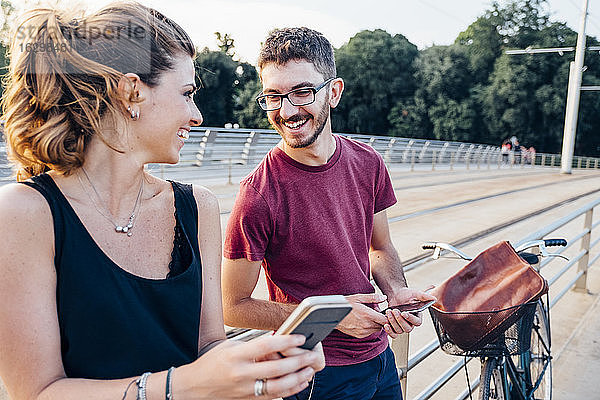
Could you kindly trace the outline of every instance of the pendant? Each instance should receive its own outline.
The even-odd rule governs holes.
[[[115,231],[120,233],[124,231],[124,228],[121,226],[116,226],[115,229]]]

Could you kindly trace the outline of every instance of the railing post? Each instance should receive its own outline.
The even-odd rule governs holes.
[[[578,169],[581,169],[582,164],[582,160],[581,157],[578,157],[577,166]]]
[[[408,158],[409,150],[411,150],[415,140],[411,139],[406,146],[403,152],[402,159],[402,163],[406,162]]]
[[[470,168],[470,152],[468,151],[465,156],[466,168],[468,171]]]
[[[450,163],[450,168],[451,172],[453,170],[454,162],[457,151],[456,151],[451,154]]]
[[[438,163],[443,164],[445,161],[445,156],[446,152],[449,147],[449,142],[445,142],[440,151],[438,162]]]
[[[543,167],[547,166],[545,165],[546,161],[546,154],[544,154],[546,153],[542,154],[541,165]]]
[[[585,216],[584,229],[586,232],[582,239],[581,245],[581,249],[586,251],[585,255],[579,260],[578,265],[578,272],[583,271],[582,276],[576,281],[574,290],[578,291],[582,291],[587,292],[587,273],[589,260],[590,244],[591,234],[593,215],[593,208],[592,208],[586,212]]]
[[[205,162],[210,161],[210,157],[212,156],[212,151],[211,147],[213,146],[216,139],[217,133],[216,131],[206,130],[204,134],[201,139],[200,147],[196,155],[196,160],[197,158],[196,165],[201,167]]]
[[[393,352],[395,356],[396,366],[400,380],[402,388],[402,393],[406,399],[407,387],[407,374],[408,370],[409,348],[409,334],[402,334],[397,338],[391,340],[391,347]]]
[[[432,157],[432,171],[435,171],[435,167],[437,154],[437,150],[433,150]]]
[[[555,157],[554,153],[551,157],[551,167],[554,167],[555,165]]]
[[[410,171],[414,171],[414,167],[415,159],[416,152],[414,148],[412,151],[411,160],[411,164]]]
[[[501,169],[502,161],[502,155],[500,152],[498,155],[498,161],[497,166],[498,164],[498,169]]]
[[[390,164],[392,162],[393,152],[393,148],[396,141],[396,138],[391,138],[388,144],[387,148],[385,152],[384,159],[386,163],[386,164]]]
[[[232,179],[232,153],[230,150],[229,154],[228,173],[228,184],[231,185],[233,184]]]
[[[241,156],[242,162],[246,165],[251,165],[254,157],[255,152],[254,148],[257,143],[260,139],[260,133],[252,131],[246,140]]]
[[[524,168],[525,160],[524,153],[525,152],[521,151],[520,156],[520,162],[521,168]]]

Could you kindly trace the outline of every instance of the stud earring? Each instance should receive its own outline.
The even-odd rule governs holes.
[[[127,110],[130,114],[132,120],[138,120],[139,118],[139,110],[137,111],[132,110],[130,106],[129,107],[128,105]]]

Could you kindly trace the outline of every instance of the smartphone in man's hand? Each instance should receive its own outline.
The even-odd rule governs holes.
[[[397,310],[401,312],[409,312],[415,314],[417,314],[425,310],[435,303],[435,300],[428,300],[426,301],[421,301],[399,305],[391,306],[381,312],[385,314],[389,310]]]

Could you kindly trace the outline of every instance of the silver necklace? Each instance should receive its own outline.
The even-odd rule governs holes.
[[[144,180],[142,175],[142,177],[140,186],[134,206],[128,219],[128,223],[123,226],[115,223],[108,207],[99,207],[97,203],[86,189],[79,174],[77,174],[78,179],[80,184],[90,199],[96,211],[111,223],[114,227],[116,233],[125,233],[128,237],[132,237],[132,232],[137,212],[139,215],[139,210],[141,206],[141,202],[140,201],[143,190],[143,186]],[[83,165],[81,168],[89,184],[100,202],[102,202],[102,199],[92,182]],[[105,208],[108,214],[103,213],[100,208]]]

